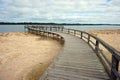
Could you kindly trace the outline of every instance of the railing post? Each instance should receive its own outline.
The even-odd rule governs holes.
[[[99,42],[100,41],[96,40],[95,48],[95,52],[98,53]]]
[[[63,26],[61,29],[62,33],[63,31]]]
[[[50,31],[52,31],[52,27],[50,25]]]
[[[76,30],[74,30],[74,37],[76,34]]]
[[[43,30],[43,26],[42,25],[41,30]]]
[[[117,76],[116,76],[114,71],[113,73],[113,70],[117,70],[118,73],[119,63],[119,62],[113,54],[112,56],[112,61],[111,74],[111,80],[117,80]],[[118,80],[119,80],[119,79],[118,78]]]
[[[24,28],[25,34],[26,32],[26,26],[25,24]]]
[[[28,30],[28,32],[30,32],[29,27],[27,28]]]
[[[47,30],[47,25],[46,27],[46,32]]]
[[[60,31],[60,27],[58,27],[58,31]]]
[[[40,30],[40,25],[39,27],[39,32]]]
[[[68,30],[68,35],[70,32],[68,28]]]
[[[88,45],[90,41],[90,35],[88,33]]]
[[[81,31],[81,38],[82,40],[83,33]]]
[[[55,30],[56,30],[57,33],[57,26]]]

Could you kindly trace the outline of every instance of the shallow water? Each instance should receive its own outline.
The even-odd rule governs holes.
[[[87,25],[84,26],[84,25],[79,26],[75,25],[76,26],[71,26],[67,25],[69,26],[65,26],[63,27],[68,28],[80,30],[109,30],[114,29],[112,30],[116,29],[120,29],[120,26],[116,26],[106,25],[91,25],[93,26],[89,25],[85,26]],[[24,25],[0,25],[0,32],[24,32]]]
[[[24,32],[24,25],[0,25],[0,32]]]
[[[120,26],[116,26],[108,25],[86,25],[88,26],[84,25],[82,26],[65,26],[66,28],[70,28],[80,30],[110,30],[113,29],[111,30],[120,29]]]

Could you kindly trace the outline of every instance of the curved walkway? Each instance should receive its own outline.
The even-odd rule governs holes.
[[[109,78],[105,70],[104,69],[103,65],[101,63],[95,53],[88,44],[87,44],[81,39],[80,38],[69,34],[59,33],[60,35],[64,37],[65,41],[64,47],[63,48],[60,53],[50,66],[48,68],[45,72],[41,77],[40,80],[108,80]]]

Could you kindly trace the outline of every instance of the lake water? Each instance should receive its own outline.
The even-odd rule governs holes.
[[[80,30],[107,30],[114,29],[112,30],[116,29],[120,29],[120,26],[114,26],[108,25],[110,26],[106,25],[91,25],[93,26],[90,25],[88,26],[65,26],[63,27],[68,28]],[[24,32],[24,25],[0,25],[0,32]]]
[[[0,25],[0,32],[24,32],[24,25]]]
[[[108,25],[110,26],[106,25],[94,25],[90,26],[92,25],[86,26],[87,25],[83,26],[66,26],[66,28],[68,28],[80,30],[109,30],[113,29],[111,30],[120,29],[120,26],[112,26]]]

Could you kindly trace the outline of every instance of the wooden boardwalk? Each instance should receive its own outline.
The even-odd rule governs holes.
[[[105,70],[104,69],[104,68],[99,59],[96,55],[96,54],[88,44],[78,37],[68,34],[60,33],[59,34],[64,37],[65,41],[65,42],[64,46],[59,54],[45,72],[41,77],[40,80],[109,80],[109,78]]]

